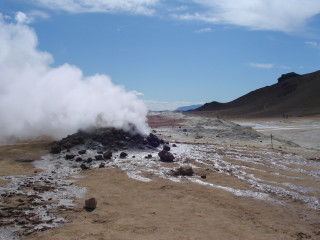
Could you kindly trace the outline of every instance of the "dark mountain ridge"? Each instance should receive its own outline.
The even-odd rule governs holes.
[[[207,103],[194,111],[209,111],[219,115],[234,117],[269,117],[278,116],[286,113],[292,116],[298,116],[315,115],[320,114],[320,70],[312,73],[301,75],[292,72],[290,73],[284,74],[279,78],[277,83],[270,86],[268,86],[255,90],[232,101],[225,103],[221,103],[214,101],[210,103]]]

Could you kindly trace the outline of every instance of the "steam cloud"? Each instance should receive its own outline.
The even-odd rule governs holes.
[[[75,132],[80,128],[84,129],[92,126],[103,127],[113,127],[131,131],[133,125],[140,134],[147,134],[149,129],[146,123],[147,108],[142,101],[138,99],[134,92],[126,92],[123,87],[114,85],[107,75],[98,75],[84,77],[81,70],[77,67],[67,64],[54,68],[50,66],[53,61],[51,54],[37,50],[38,39],[34,30],[17,19],[17,23],[10,23],[6,22],[0,12],[0,141],[3,141],[9,137],[13,136],[21,138],[28,138],[43,135],[59,138]]]

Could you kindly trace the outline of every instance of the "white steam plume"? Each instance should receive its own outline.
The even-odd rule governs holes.
[[[88,77],[84,77],[81,70],[75,66],[67,64],[54,68],[50,66],[53,60],[51,54],[37,50],[37,36],[33,30],[22,22],[12,23],[7,23],[0,13],[0,141],[12,136],[23,138],[35,137],[41,135],[46,135],[59,138],[75,132],[80,128],[84,129],[88,127],[96,126],[120,128],[126,130],[132,130],[133,124],[137,132],[147,134],[149,130],[146,121],[147,109],[143,102],[139,100],[134,92],[126,92],[123,87],[114,85],[107,75],[96,75]]]

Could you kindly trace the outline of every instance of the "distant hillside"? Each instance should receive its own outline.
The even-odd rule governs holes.
[[[202,106],[202,104],[198,104],[198,105],[185,106],[177,108],[175,111],[188,111],[196,109]]]
[[[215,102],[207,103],[195,110],[195,111],[199,112],[201,111],[206,112],[210,111],[211,113],[223,116],[238,117],[263,117],[282,116],[283,113],[287,113],[290,116],[297,116],[320,115],[320,71],[309,73],[310,74],[301,75],[294,73],[283,74],[278,80],[276,84],[258,89],[249,93],[230,102],[224,103]]]

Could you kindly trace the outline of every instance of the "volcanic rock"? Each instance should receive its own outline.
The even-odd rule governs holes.
[[[112,152],[110,151],[108,151],[103,154],[104,159],[111,159],[112,156]]]
[[[95,198],[91,198],[86,200],[85,201],[85,208],[89,210],[91,210],[95,209],[97,204],[97,200]]]
[[[125,152],[121,152],[120,154],[120,158],[125,158],[129,155]]]
[[[59,145],[61,150],[65,149],[69,149],[77,145],[81,144],[85,144],[92,149],[96,149],[98,145],[103,145],[103,147],[107,148],[140,147],[144,145],[148,144],[152,146],[158,146],[164,142],[154,134],[150,134],[146,140],[143,135],[129,133],[122,130],[111,128],[93,128],[85,131],[81,130],[74,134],[66,136],[67,137],[53,143],[52,147],[55,153],[59,153]]]
[[[168,151],[170,151],[170,146],[166,145],[164,145],[163,148],[163,150]]]
[[[95,156],[96,161],[97,160],[103,160],[103,155],[99,155],[101,154]]]
[[[104,168],[105,167],[105,163],[103,162],[101,162],[99,166],[99,168]]]
[[[81,162],[83,159],[80,157],[78,157],[74,160],[77,162]]]
[[[83,170],[87,170],[91,168],[87,165],[83,163],[83,164],[80,165],[80,168]]]
[[[88,163],[92,162],[93,160],[93,159],[89,157],[86,161]]]
[[[54,143],[52,146],[51,153],[56,154],[60,153],[61,151],[62,150],[60,145]]]
[[[82,155],[86,153],[86,150],[85,149],[83,150],[78,151],[78,154]]]
[[[70,160],[75,158],[76,155],[74,154],[67,154],[65,157],[66,160]]]
[[[151,133],[150,134],[147,138],[148,144],[152,146],[153,147],[157,147],[161,144],[161,140],[155,135]]]
[[[162,150],[162,151],[158,153],[158,157],[159,156],[161,161],[166,162],[173,162],[174,157],[172,153],[168,152],[169,151]]]

